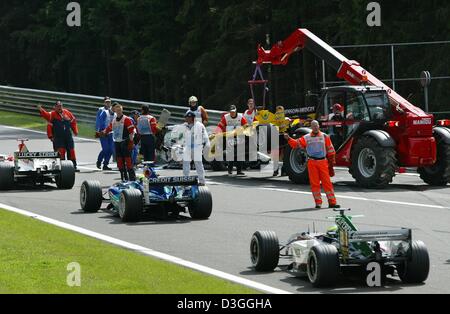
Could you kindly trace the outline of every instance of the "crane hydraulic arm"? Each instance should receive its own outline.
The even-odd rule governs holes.
[[[318,57],[322,59],[330,66],[337,71],[337,77],[344,80],[353,85],[366,84],[385,88],[389,96],[391,103],[398,113],[409,113],[409,115],[422,118],[428,118],[431,116],[412,104],[390,88],[385,84],[363,68],[358,62],[348,59],[307,29],[298,29],[285,40],[278,42],[269,50],[265,50],[259,44],[258,49],[258,57],[257,64],[287,65],[291,55],[296,52],[306,48]]]

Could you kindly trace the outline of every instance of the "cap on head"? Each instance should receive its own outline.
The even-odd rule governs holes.
[[[108,102],[111,103],[111,101],[110,97],[106,96],[105,98],[104,96],[104,102]]]
[[[190,111],[189,111],[185,114],[185,118],[195,118],[196,116],[196,114],[194,112]]]
[[[235,105],[231,105],[230,108],[230,112],[237,112],[237,107]]]
[[[337,103],[335,105],[334,103],[333,109],[339,112],[344,112],[344,108],[341,104]]]
[[[189,99],[189,103],[191,103],[198,102],[198,98],[195,96],[191,96]]]

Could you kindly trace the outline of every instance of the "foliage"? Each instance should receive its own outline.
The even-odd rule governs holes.
[[[443,1],[380,1],[382,8],[382,26],[371,28],[366,23],[368,0],[304,0],[300,1],[278,0],[257,1],[253,0],[85,0],[80,2],[82,10],[82,27],[70,29],[66,24],[66,0],[12,0],[0,5],[0,43],[3,48],[0,53],[4,65],[0,70],[0,84],[100,95],[180,105],[185,105],[189,96],[195,93],[208,108],[225,109],[231,104],[237,104],[242,108],[250,94],[246,81],[251,77],[257,42],[266,45],[266,33],[273,42],[286,38],[296,27],[306,27],[330,44],[336,45],[447,40],[450,29],[450,3]],[[307,55],[294,56],[287,67],[273,67],[268,75],[271,80],[270,103],[286,105],[304,105],[304,96],[308,90],[319,91],[322,73],[320,60]],[[428,70],[436,77],[450,75],[450,44],[426,46],[406,46],[396,48],[397,77],[418,77],[421,71]],[[340,49],[350,59],[355,59],[380,78],[389,79],[391,75],[389,48]],[[448,110],[449,80],[435,80],[431,88],[431,103],[433,111]],[[398,83],[399,92],[406,96],[413,94],[413,102],[421,105],[423,98],[420,84],[416,81]],[[333,73],[328,69],[328,80],[335,80]]]

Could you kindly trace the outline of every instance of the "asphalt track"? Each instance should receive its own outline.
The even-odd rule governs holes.
[[[383,288],[366,288],[364,279],[355,278],[343,279],[335,289],[320,290],[312,288],[306,280],[293,277],[282,269],[269,273],[257,274],[250,268],[249,253],[249,240],[255,230],[276,230],[281,242],[287,240],[291,234],[315,228],[319,231],[325,230],[331,223],[326,217],[334,214],[328,209],[318,210],[312,209],[313,201],[307,186],[297,186],[288,182],[287,178],[271,178],[269,173],[248,172],[248,176],[244,178],[229,177],[224,173],[208,173],[209,187],[213,195],[214,208],[210,221],[192,221],[188,215],[181,215],[177,220],[160,221],[149,218],[137,224],[125,224],[108,213],[86,214],[80,212],[79,191],[82,182],[87,179],[97,179],[106,187],[119,179],[117,172],[100,172],[95,170],[94,162],[100,146],[94,141],[77,139],[76,144],[78,158],[81,169],[74,189],[70,191],[59,191],[50,185],[43,188],[23,188],[8,192],[0,192],[0,202],[12,206],[139,245],[222,271],[294,293],[450,293],[450,187],[433,188],[424,184],[416,174],[399,175],[386,190],[367,190],[357,187],[345,169],[339,170],[334,180],[339,203],[345,207],[351,207],[355,215],[365,215],[355,220],[359,228],[365,230],[407,228],[413,228],[413,238],[424,241],[429,249],[431,260],[430,276],[425,285],[406,285],[395,279],[389,279]],[[0,153],[10,153],[16,150],[18,138],[29,138],[28,148],[32,151],[51,150],[51,144],[43,134],[0,126]],[[166,175],[179,174],[175,169],[161,172]]]

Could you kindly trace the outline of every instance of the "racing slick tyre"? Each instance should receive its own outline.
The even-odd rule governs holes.
[[[0,163],[0,190],[9,190],[13,188],[14,186],[14,168],[13,166],[8,164]]]
[[[61,161],[61,169],[59,174],[55,176],[56,184],[58,189],[66,189],[68,190],[72,189],[75,183],[75,169],[72,161],[68,161],[65,160]]]
[[[252,265],[256,271],[261,272],[268,272],[273,271],[278,266],[279,260],[280,250],[278,238],[275,232],[271,231],[256,231],[252,237],[250,245],[250,252]]]
[[[450,181],[450,145],[445,143],[443,139],[437,135],[435,135],[437,148],[437,161],[434,166],[428,167],[424,167],[418,168],[418,172],[422,180],[429,185],[434,186],[446,186]]]
[[[397,166],[396,152],[394,148],[389,148],[381,147],[374,138],[365,136],[360,138],[352,151],[351,160],[351,165],[349,171],[359,186],[370,189],[383,188],[387,187],[392,182]]]
[[[330,287],[334,285],[337,281],[339,277],[340,271],[340,265],[338,252],[335,246],[329,245],[319,245],[312,248],[309,254],[307,264],[307,272],[308,278],[312,285],[317,288]]]
[[[397,268],[397,272],[399,277],[404,283],[415,284],[423,283],[428,277],[429,273],[430,263],[428,251],[425,245],[422,241],[413,241],[410,248],[410,260],[405,261],[403,265],[399,265]]]
[[[209,218],[212,212],[213,203],[211,193],[207,187],[201,186],[199,188],[198,195],[197,199],[193,201],[189,204],[188,208],[190,215],[193,219],[200,220],[205,220]]]
[[[291,182],[298,184],[309,184],[309,178],[307,164],[307,155],[305,150],[299,148],[293,149],[288,145],[285,150],[284,157],[284,162],[283,164],[286,172]]]
[[[123,222],[138,222],[141,220],[143,212],[143,199],[141,191],[136,189],[127,189],[123,190],[120,196],[119,207],[119,215]]]
[[[103,196],[102,188],[100,182],[96,181],[83,181],[80,191],[80,201],[81,209],[85,212],[90,213],[94,213],[99,211],[101,207]]]

